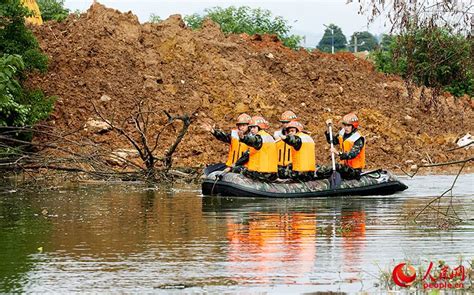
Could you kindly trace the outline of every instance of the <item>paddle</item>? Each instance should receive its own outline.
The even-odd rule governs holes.
[[[208,166],[204,169],[204,173],[206,176],[212,173],[212,172],[219,171],[223,171],[227,166],[223,163],[215,163],[217,164],[212,164]]]
[[[340,173],[336,171],[335,158],[334,152],[333,154],[331,151],[332,169],[333,170],[332,174],[329,179],[330,183],[330,188],[332,189],[336,189],[340,185],[342,181]],[[330,143],[331,149],[333,149],[333,141],[332,124],[328,124],[329,131]]]

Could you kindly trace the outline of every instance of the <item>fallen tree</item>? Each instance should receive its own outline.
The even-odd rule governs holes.
[[[172,170],[173,156],[192,123],[195,112],[191,114],[171,115],[166,109],[160,112],[151,110],[145,100],[136,101],[134,112],[128,117],[120,121],[105,118],[112,115],[101,112],[97,106],[93,104],[93,108],[99,117],[109,128],[105,128],[107,132],[114,132],[127,139],[132,149],[116,149],[111,145],[98,144],[88,137],[78,136],[80,129],[66,133],[58,133],[52,126],[42,125],[5,128],[0,138],[0,148],[9,148],[11,153],[1,159],[0,170],[7,171],[38,171],[44,169],[80,173],[86,174],[95,179],[111,179],[157,181],[179,177],[193,177],[190,174]],[[49,139],[48,141],[35,141],[31,142],[18,139],[10,135],[17,135],[23,133],[41,134]],[[160,139],[165,132],[169,136],[174,136],[172,143],[166,147]],[[156,120],[159,113],[163,113],[166,117],[166,122],[162,124]],[[63,142],[68,142],[68,147],[63,147]],[[105,132],[104,128],[97,132]],[[130,122],[134,128],[129,128]],[[87,123],[83,128],[88,128]]]

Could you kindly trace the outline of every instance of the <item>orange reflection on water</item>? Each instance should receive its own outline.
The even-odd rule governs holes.
[[[227,219],[227,237],[229,241],[229,262],[231,262],[232,272],[237,274],[241,273],[261,283],[269,283],[268,274],[280,272],[284,269],[291,270],[291,274],[283,276],[286,283],[292,283],[291,277],[298,277],[305,273],[311,272],[316,258],[316,235],[317,231],[316,214],[312,213],[264,213],[259,212],[250,214],[246,222],[238,223],[231,219]],[[293,266],[288,267],[289,263]]]
[[[366,218],[365,211],[342,211],[341,216],[342,244],[344,264],[345,271],[350,272],[357,272],[363,270],[363,265],[361,265],[361,253],[365,246]]]

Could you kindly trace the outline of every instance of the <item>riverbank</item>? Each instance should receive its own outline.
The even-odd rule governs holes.
[[[175,15],[157,24],[140,24],[136,16],[94,4],[87,12],[79,16],[72,15],[63,23],[50,22],[34,30],[40,44],[50,59],[49,71],[46,75],[37,74],[29,78],[29,85],[42,87],[47,94],[58,96],[54,112],[49,120],[39,129],[34,138],[35,145],[47,143],[55,148],[43,148],[42,153],[49,159],[71,159],[67,164],[84,169],[98,169],[88,156],[93,154],[103,165],[103,170],[128,171],[145,166],[130,138],[142,145],[141,139],[144,134],[147,142],[157,142],[156,158],[160,159],[172,145],[180,131],[181,122],[170,123],[169,115],[186,115],[193,121],[171,159],[174,166],[201,168],[210,163],[225,161],[228,145],[219,142],[199,126],[204,122],[210,122],[225,130],[232,129],[238,113],[262,114],[271,122],[271,130],[278,129],[278,116],[287,109],[295,111],[316,142],[316,163],[329,163],[328,148],[324,138],[325,120],[329,118],[339,119],[341,115],[351,111],[357,112],[361,122],[360,130],[367,139],[367,158],[368,169],[381,167],[395,171],[401,168],[408,171],[414,164],[438,163],[472,157],[472,150],[446,151],[455,147],[456,139],[473,130],[474,122],[473,101],[471,97],[454,98],[447,93],[433,98],[429,89],[406,86],[399,77],[378,73],[372,64],[349,53],[327,54],[316,51],[292,51],[270,36],[224,35],[216,24],[208,21],[202,30],[194,31],[186,27],[180,16]],[[134,120],[144,120],[146,115],[146,132],[142,132]],[[428,170],[454,173],[455,167]]]
[[[178,168],[170,172],[168,178],[154,181],[150,180],[146,181],[144,177],[124,178],[119,175],[106,177],[99,177],[91,173],[60,171],[47,169],[20,171],[17,173],[5,173],[1,175],[4,180],[21,187],[26,185],[41,189],[45,183],[53,187],[60,187],[66,184],[71,185],[83,184],[98,185],[123,184],[138,185],[159,185],[169,183],[193,183],[200,184],[203,169],[197,168]],[[388,170],[400,178],[412,178],[441,175],[450,176],[454,176],[458,174],[461,167],[459,164],[454,166],[433,167],[427,168],[420,168],[416,173],[408,167],[405,171],[398,169]],[[460,175],[470,175],[474,174],[474,165],[470,164],[466,164]]]

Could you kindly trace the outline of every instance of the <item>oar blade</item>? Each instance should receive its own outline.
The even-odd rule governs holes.
[[[335,189],[339,187],[342,181],[342,179],[340,173],[334,170],[329,180],[330,182],[330,187],[331,189]]]

